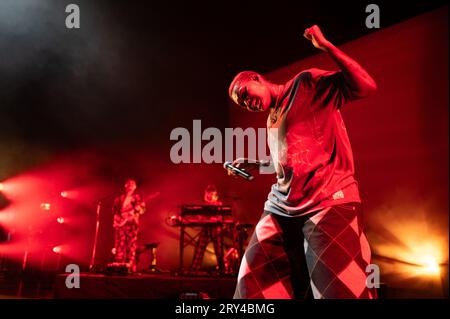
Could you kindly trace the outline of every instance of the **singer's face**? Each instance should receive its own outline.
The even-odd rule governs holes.
[[[255,112],[261,112],[267,110],[270,106],[272,99],[270,90],[267,84],[262,81],[260,77],[256,76],[256,77],[236,83],[235,87],[231,96],[235,103],[245,108],[250,111]]]

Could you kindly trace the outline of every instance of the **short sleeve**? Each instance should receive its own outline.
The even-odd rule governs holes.
[[[358,98],[356,94],[352,91],[345,78],[342,71],[325,71],[316,69],[313,77],[315,80],[315,86],[316,94],[315,99],[320,100],[322,105],[328,106],[332,106],[339,109],[347,102]]]

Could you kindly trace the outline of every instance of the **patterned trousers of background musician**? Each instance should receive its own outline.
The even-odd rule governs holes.
[[[130,269],[133,269],[135,265],[138,233],[138,224],[134,222],[128,222],[123,226],[115,229],[115,262],[126,263],[130,263]]]
[[[223,254],[222,231],[222,226],[205,226],[202,230],[196,243],[194,254],[191,266],[191,271],[198,271],[201,267],[204,255],[206,248],[210,241],[212,241],[214,246],[215,255],[216,255],[218,269],[220,272],[224,270]]]
[[[360,204],[343,204],[324,209],[310,216],[291,218],[264,212],[256,227],[243,258],[240,269],[234,298],[273,298],[280,299],[331,298],[341,299],[348,298],[376,298],[376,290],[367,288],[366,281],[366,267],[370,262],[371,255],[369,245],[363,231]]]

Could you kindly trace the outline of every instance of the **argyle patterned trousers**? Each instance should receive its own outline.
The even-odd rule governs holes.
[[[264,212],[254,231],[241,263],[234,299],[307,299],[312,298],[319,299],[324,298],[337,299],[360,298],[372,299],[378,297],[375,288],[367,288],[366,283],[367,274],[366,267],[370,262],[371,254],[369,244],[363,231],[360,204],[356,203],[350,203],[326,208],[310,216],[305,216],[294,218]]]

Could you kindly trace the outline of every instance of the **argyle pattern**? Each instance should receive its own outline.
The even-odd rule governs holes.
[[[239,299],[302,299],[310,297],[318,299],[357,299],[362,298],[371,299],[377,297],[376,290],[366,288],[366,267],[370,262],[370,247],[364,234],[363,229],[359,204],[345,204],[326,208],[310,216],[303,218],[289,218],[265,212],[258,223],[242,260],[234,298]]]

